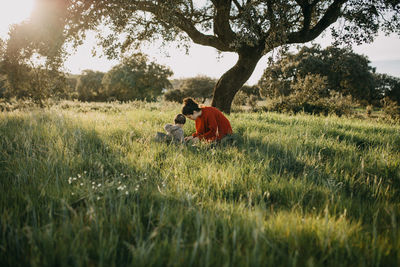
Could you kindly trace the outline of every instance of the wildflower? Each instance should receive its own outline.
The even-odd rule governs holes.
[[[78,179],[76,178],[75,176],[72,180],[74,181]]]
[[[118,184],[121,184],[121,181],[119,181]]]
[[[81,176],[82,175],[78,174],[78,178],[81,178]]]
[[[128,195],[129,193],[130,192],[126,191],[125,194]]]
[[[72,183],[72,179],[73,178],[69,177],[68,182],[70,185]]]
[[[72,193],[71,191],[71,195],[74,195],[73,191]]]
[[[84,171],[84,174],[88,173],[86,172],[88,171]]]
[[[95,186],[93,184],[92,189],[95,189]]]
[[[92,182],[92,185],[96,184],[94,183],[96,182]]]
[[[98,200],[102,199],[98,196],[97,199]]]
[[[101,187],[101,184],[100,183],[96,186]]]
[[[83,186],[83,183],[80,183],[80,186]]]

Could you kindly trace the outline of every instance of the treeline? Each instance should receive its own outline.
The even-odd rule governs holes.
[[[296,53],[284,53],[276,60],[271,61],[257,85],[251,86],[243,86],[236,95],[233,102],[234,105],[248,105],[255,108],[261,98],[267,99],[267,110],[285,112],[334,113],[341,115],[357,103],[366,106],[392,108],[395,113],[399,111],[400,97],[400,79],[389,75],[376,73],[367,57],[355,53],[348,49],[330,47],[323,49],[315,45],[311,47],[303,47]],[[116,66],[106,73],[90,70],[85,70],[79,75],[72,75],[53,70],[50,65],[36,64],[32,61],[22,60],[0,40],[0,98],[30,99],[43,106],[43,101],[49,98],[86,101],[93,102],[142,100],[153,101],[162,97],[168,101],[182,102],[183,98],[191,96],[203,103],[212,97],[217,80],[206,76],[200,76],[183,79],[169,80],[173,73],[168,67],[151,62],[144,54],[136,54],[125,58]]]
[[[353,106],[357,104],[363,106],[391,108],[399,114],[400,94],[400,79],[389,75],[376,73],[375,68],[370,66],[370,62],[366,56],[357,54],[348,49],[330,47],[323,49],[319,46],[315,45],[311,47],[303,47],[296,53],[283,53],[278,60],[270,62],[258,84],[261,95],[269,100],[267,107],[270,110],[287,112],[288,111],[294,112],[303,111],[310,113],[335,113],[339,115],[346,112]]]
[[[9,99],[13,98],[20,99],[30,99],[42,106],[45,100],[50,98],[86,101],[90,102],[143,100],[152,101],[156,100],[166,90],[172,87],[168,78],[174,74],[168,67],[149,61],[146,55],[140,54],[135,54],[124,59],[109,71],[105,73],[99,71],[85,70],[79,75],[73,75],[60,72],[51,69],[51,66],[40,65],[36,65],[31,61],[23,61],[15,60],[6,50],[4,43],[0,43],[0,98]]]

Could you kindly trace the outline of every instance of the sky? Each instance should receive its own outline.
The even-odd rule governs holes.
[[[190,49],[188,54],[172,45],[166,50],[161,51],[157,44],[145,47],[142,51],[148,54],[151,60],[170,67],[174,74],[171,78],[183,78],[204,75],[214,78],[218,78],[236,63],[237,57],[236,53],[225,53],[219,54],[216,49],[209,47],[193,44]],[[377,37],[373,43],[353,47],[354,52],[367,56],[378,73],[386,73],[400,78],[400,37],[395,35],[387,36],[382,34]],[[94,33],[89,33],[85,42],[66,60],[65,65],[66,71],[77,74],[86,69],[96,70],[105,72],[111,69],[114,65],[118,64],[118,60],[108,60],[104,57],[97,56],[93,57],[91,53],[92,48],[96,45]],[[29,17],[34,5],[34,0],[0,0],[1,7],[0,12],[0,38],[6,39],[9,26],[14,23],[19,23]],[[259,62],[253,74],[246,84],[252,85],[257,83],[267,65],[267,60],[270,54],[266,54]],[[331,39],[328,34],[325,36],[319,36],[313,43],[319,43],[323,47],[329,46]]]

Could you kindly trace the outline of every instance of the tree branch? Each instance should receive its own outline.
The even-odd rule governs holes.
[[[231,0],[212,0],[213,3],[216,9],[216,14],[214,18],[214,33],[226,43],[230,43],[235,40],[236,36],[236,35],[233,31],[230,25],[229,19],[230,19]]]
[[[223,38],[219,36],[209,35],[202,33],[196,28],[194,23],[191,19],[187,18],[182,14],[176,10],[165,10],[165,8],[157,5],[149,1],[134,1],[136,5],[135,9],[151,13],[158,19],[162,21],[165,21],[172,26],[178,27],[178,28],[187,33],[193,42],[201,45],[210,46],[215,48],[221,51],[234,51]],[[175,19],[174,21],[171,17],[166,18],[165,11],[167,11],[170,16],[172,15]],[[173,21],[171,24],[171,19]]]
[[[287,44],[296,43],[302,43],[310,41],[314,39],[338,19],[341,13],[341,6],[349,0],[335,0],[327,9],[323,16],[313,28],[307,30],[307,23],[309,29],[309,23],[305,18],[303,27],[300,31],[292,33],[288,35],[288,40]],[[316,2],[318,1],[313,1]]]
[[[234,4],[235,4],[239,11],[241,11],[243,8],[237,0],[233,0]]]

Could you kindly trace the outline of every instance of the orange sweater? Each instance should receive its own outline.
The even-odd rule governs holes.
[[[195,121],[196,133],[192,134],[193,137],[197,137],[200,139],[204,139],[208,141],[219,140],[223,138],[226,134],[232,134],[232,129],[229,121],[223,114],[223,113],[216,108],[212,107],[201,107],[202,113]]]

